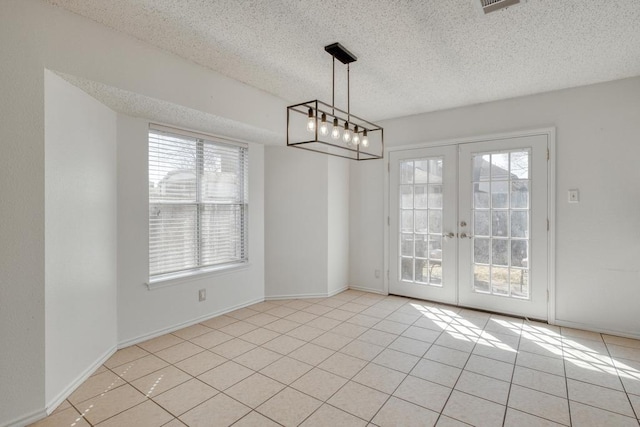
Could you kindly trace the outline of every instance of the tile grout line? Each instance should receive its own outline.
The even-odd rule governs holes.
[[[571,411],[571,406],[570,401],[568,381],[566,363],[567,365],[567,361],[565,355],[565,345],[564,338],[562,335],[562,329],[560,329],[561,339],[561,346],[563,365],[565,384],[567,395],[567,402],[569,418],[569,425],[571,426],[573,423]],[[601,339],[603,337],[600,335]]]
[[[640,420],[640,413],[636,412],[635,408],[627,391],[624,382],[620,376],[620,372],[618,366],[616,366],[615,361],[612,355],[607,342],[603,339],[602,334],[600,334],[603,341],[607,350],[607,354],[608,354],[616,371],[616,373],[621,384],[623,391],[626,396],[632,412],[635,416],[636,420]]]
[[[519,354],[520,348],[520,344],[522,341],[522,330],[524,323],[520,327],[520,333],[518,337],[518,343],[516,353],[516,357],[513,363],[513,367],[509,383],[509,387],[505,404],[505,412],[503,416],[503,421],[502,425],[504,426],[506,424],[506,420],[509,407],[509,403],[510,395],[513,383],[513,379],[515,375],[515,370],[517,365],[517,361]]]

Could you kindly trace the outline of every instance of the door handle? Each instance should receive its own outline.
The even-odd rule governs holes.
[[[451,232],[447,233],[442,236],[445,238],[453,238],[455,237],[455,233]]]
[[[466,234],[468,233],[463,232],[461,233],[460,233],[459,237],[462,238],[467,238],[471,239],[474,237],[471,235]]]

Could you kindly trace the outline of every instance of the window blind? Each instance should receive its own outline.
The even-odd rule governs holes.
[[[209,137],[152,126],[149,131],[149,267],[150,281],[246,262],[248,258],[247,242],[248,210],[248,149],[246,145],[219,141]]]

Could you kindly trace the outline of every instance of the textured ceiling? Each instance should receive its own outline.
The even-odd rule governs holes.
[[[145,96],[120,89],[100,83],[59,72],[53,71],[67,81],[103,103],[111,109],[131,116],[152,119],[160,124],[171,125],[182,128],[184,127],[208,133],[213,135],[231,137],[243,141],[248,141],[266,144],[271,144],[282,139],[281,135],[224,118]]]
[[[640,0],[528,0],[504,10],[484,15],[477,0],[148,0],[45,0],[72,11],[294,103],[312,99],[331,100],[331,58],[322,48],[338,40],[359,58],[351,67],[351,109],[355,114],[375,120],[449,108],[640,75]],[[339,63],[337,105],[344,105],[345,70]]]

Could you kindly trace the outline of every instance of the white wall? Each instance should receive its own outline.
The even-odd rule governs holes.
[[[293,148],[269,146],[265,151],[265,287],[266,296],[273,298],[298,295],[318,296],[327,294],[328,266],[327,212],[328,202],[327,156]]]
[[[265,155],[265,229],[266,255],[265,286],[266,298],[305,297],[330,295],[348,287],[349,239],[349,161],[304,150],[269,146]]]
[[[640,229],[637,222],[640,217],[640,169],[638,165],[640,153],[640,77],[613,82],[397,119],[383,122],[388,146],[434,142],[465,137],[553,126],[557,126],[556,320],[563,324],[640,336],[640,312],[637,307],[640,296]],[[352,164],[351,179],[351,282],[381,291],[383,282],[371,279],[371,270],[383,266],[384,240],[379,228],[384,225],[382,197],[385,165],[379,162],[375,164]],[[580,189],[580,204],[567,204],[567,191],[574,188]],[[357,220],[368,215],[376,218],[363,222]],[[355,199],[357,190],[365,194]]]
[[[344,289],[349,286],[349,203],[350,193],[349,188],[350,160],[334,157],[328,157],[328,162],[327,191],[328,189],[327,218],[328,260],[327,281],[328,294],[332,294]]]
[[[386,224],[383,213],[384,209],[384,169],[387,163],[386,161],[373,160],[354,163],[350,166],[349,231],[349,283],[351,287],[378,293],[384,293],[384,261],[383,257],[384,249],[384,232]],[[380,272],[376,278],[376,270]]]
[[[264,300],[264,146],[249,143],[249,266],[237,271],[214,274],[189,281],[185,280],[173,285],[151,290],[147,289],[149,260],[148,250],[148,121],[119,114],[118,121],[118,336],[121,345],[139,341],[204,317],[209,317],[234,307]],[[202,302],[198,301],[198,289],[207,289],[207,300]]]
[[[62,9],[37,0],[3,0],[0,4],[0,205],[0,339],[2,346],[0,356],[0,425],[15,423],[23,424],[42,415],[45,404],[45,192],[44,69],[51,69],[246,124],[270,132],[282,133],[286,103],[276,97],[243,84]],[[164,298],[153,318],[145,327],[160,326],[160,310],[166,308],[165,314],[172,322],[186,315],[190,305],[176,296],[173,290],[160,291],[146,303],[153,304]],[[131,313],[141,308],[140,290],[136,290],[132,299],[119,313],[123,317],[119,332],[124,340],[149,332],[136,322]],[[257,189],[251,196],[254,203],[260,204],[260,193]],[[177,301],[176,312],[168,301]],[[207,304],[201,310],[217,308]]]
[[[117,217],[116,196],[116,113],[51,72],[45,71],[45,343],[46,405],[57,404],[70,390],[70,385],[77,385],[90,368],[96,368],[95,363],[116,349],[116,269]]]
[[[27,41],[32,40],[35,26],[26,24],[21,19],[22,5],[18,2],[4,2],[0,6],[0,114],[0,344],[0,426],[13,421],[41,416],[45,404],[45,381],[44,254],[44,69],[37,53],[28,53],[33,49]]]

